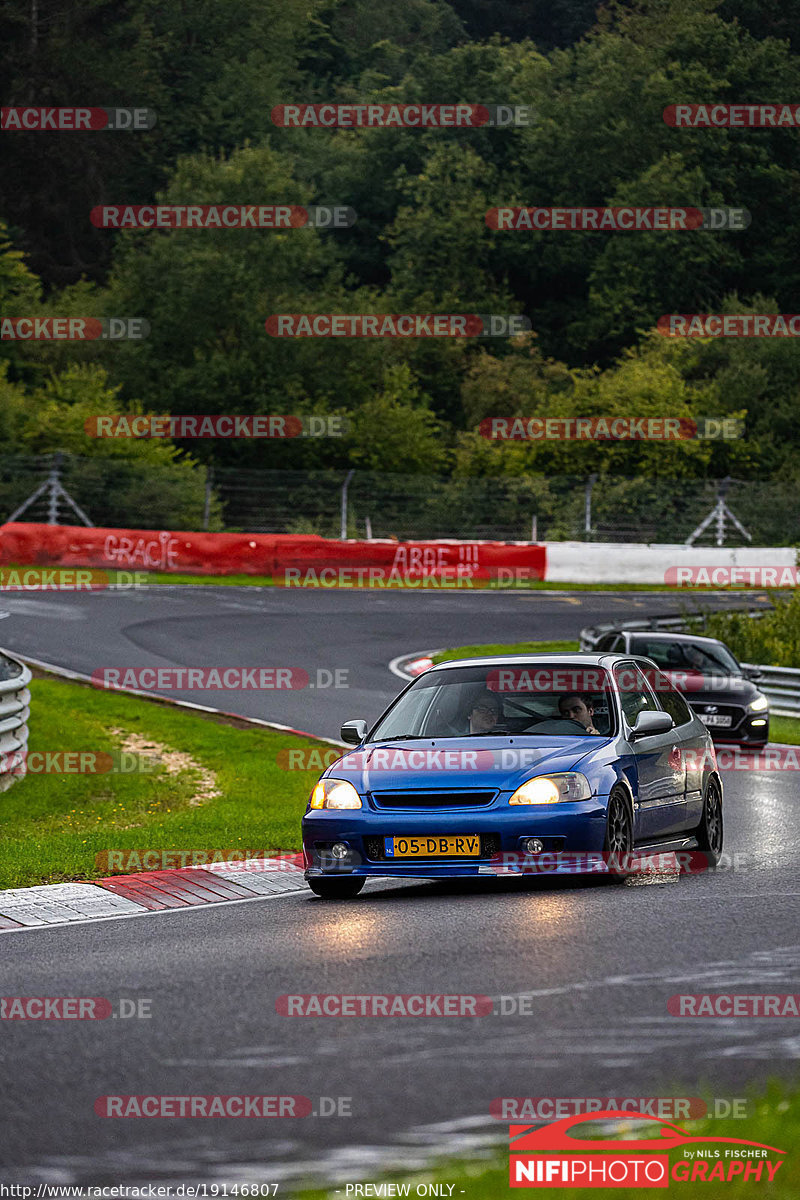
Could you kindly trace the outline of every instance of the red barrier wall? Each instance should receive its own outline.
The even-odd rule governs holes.
[[[392,571],[392,580],[402,585],[402,577],[444,576],[450,586],[458,586],[458,581],[497,579],[500,569],[510,573],[498,579],[510,583],[514,571],[523,571],[522,579],[544,579],[547,553],[543,545],[454,540],[399,542],[389,539],[364,542],[327,539],[314,535],[248,534],[131,530],[11,523],[0,527],[0,564],[104,568],[131,571],[153,570],[173,573],[270,575],[290,586],[306,586],[368,583],[369,579],[358,579],[358,570],[379,569],[384,575]],[[346,572],[340,580],[330,570]]]

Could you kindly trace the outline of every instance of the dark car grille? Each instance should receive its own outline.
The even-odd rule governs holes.
[[[381,862],[386,861],[399,862],[403,865],[411,865],[414,860],[407,859],[401,860],[385,855],[384,838],[377,836],[369,836],[364,839],[365,854],[368,860]],[[500,852],[500,835],[496,833],[480,834],[480,858],[489,858]],[[448,857],[439,857],[434,861],[448,861]],[[452,858],[459,858],[455,854]],[[474,859],[469,861],[478,861]]]
[[[483,807],[491,804],[496,795],[496,791],[464,791],[458,792],[393,791],[389,792],[373,792],[372,797],[376,807],[384,809],[405,810],[423,810],[471,807]]]
[[[709,701],[700,701],[689,705],[700,717],[708,712],[709,707],[715,711],[709,715],[729,716],[732,718],[732,727],[737,726],[745,716],[745,711],[742,707],[725,705],[716,705]]]

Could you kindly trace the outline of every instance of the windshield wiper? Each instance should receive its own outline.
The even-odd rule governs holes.
[[[392,737],[388,737],[373,739],[369,744],[375,744],[385,742],[415,740],[428,740],[431,735],[421,735],[403,734]]]

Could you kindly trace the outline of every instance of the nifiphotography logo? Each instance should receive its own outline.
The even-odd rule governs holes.
[[[767,1184],[774,1179],[784,1160],[785,1151],[756,1142],[710,1135],[692,1136],[678,1126],[661,1122],[657,1136],[647,1139],[626,1140],[573,1134],[573,1128],[599,1122],[606,1126],[616,1120],[631,1121],[631,1112],[607,1110],[591,1114],[573,1115],[543,1126],[509,1125],[510,1149],[509,1183],[511,1187],[602,1187],[667,1188],[671,1182],[701,1182],[745,1180]],[[676,1152],[670,1162],[670,1151]]]

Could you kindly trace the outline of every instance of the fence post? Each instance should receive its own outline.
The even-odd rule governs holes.
[[[210,506],[212,493],[213,475],[213,466],[209,465],[206,469],[205,492],[203,518],[203,530],[207,532],[210,518]]]
[[[342,487],[341,498],[341,513],[340,536],[341,541],[347,540],[348,491],[349,484],[355,472],[352,468],[347,474]]]
[[[47,525],[58,525],[58,502],[60,486],[60,469],[63,457],[60,451],[56,451],[53,456],[51,469],[48,480],[48,514]]]
[[[586,542],[590,540],[590,536],[592,525],[592,493],[593,487],[598,477],[597,473],[592,473],[586,484],[585,493],[584,530]]]

